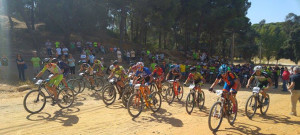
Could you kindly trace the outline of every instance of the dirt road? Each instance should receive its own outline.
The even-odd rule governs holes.
[[[31,115],[24,110],[22,102],[25,95],[28,91],[22,92],[5,92],[0,94],[0,134],[52,134],[109,134],[163,134],[188,134],[186,135],[201,134],[206,135],[213,134],[208,127],[208,116],[209,110],[212,105],[217,99],[216,95],[205,90],[206,97],[205,108],[202,112],[195,108],[191,115],[187,115],[185,108],[185,102],[186,95],[189,90],[185,87],[185,94],[182,102],[175,101],[170,106],[165,102],[162,103],[162,107],[160,111],[154,114],[149,110],[143,111],[141,115],[136,119],[132,119],[119,100],[110,106],[105,106],[100,95],[95,94],[91,91],[86,91],[77,97],[73,107],[66,109],[61,109],[57,106],[51,106],[48,101],[45,108],[41,113]],[[225,119],[222,124],[219,130],[216,134],[280,134],[293,135],[300,134],[300,117],[290,116],[290,97],[289,93],[277,92],[280,90],[270,90],[270,107],[266,116],[262,116],[259,111],[250,121],[245,115],[244,110],[245,102],[252,92],[246,91],[239,91],[237,98],[239,106],[238,115],[235,125],[231,127]],[[300,116],[299,103],[297,110]]]

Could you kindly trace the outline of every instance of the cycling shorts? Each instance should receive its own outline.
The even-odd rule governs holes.
[[[61,74],[53,78],[49,81],[49,84],[53,84],[57,87],[59,85],[63,78],[63,75]]]
[[[230,85],[227,84],[227,82],[225,82],[223,89],[224,92],[228,92],[232,91],[233,94],[237,94],[237,91],[236,90],[238,86],[236,82],[235,84],[234,82]]]

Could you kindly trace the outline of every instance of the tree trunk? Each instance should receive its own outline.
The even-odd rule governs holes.
[[[32,0],[31,4],[31,8],[30,12],[31,16],[31,24],[32,30],[35,30],[35,24],[34,11],[34,0]]]
[[[126,18],[126,13],[125,8],[124,6],[121,10],[121,18],[119,27],[120,31],[120,46],[124,45],[123,44],[123,41],[125,33]]]
[[[69,46],[70,44],[70,38],[71,32],[68,31],[64,33],[64,45],[67,47],[71,47]]]
[[[164,49],[167,43],[167,32],[164,32],[164,43],[162,47],[162,48],[159,49]]]
[[[161,40],[162,36],[162,33],[160,28],[159,31],[159,49],[162,48]]]
[[[14,21],[13,23],[11,15],[8,15],[8,17],[10,25],[10,30],[13,30],[14,26]]]
[[[134,37],[133,39],[134,35],[134,18],[132,14],[131,16],[131,23],[130,21],[131,26],[130,31],[131,31],[131,35],[130,40],[133,41]]]
[[[197,28],[196,41],[196,49],[199,50],[200,44],[199,46],[200,34],[200,23],[199,21]]]

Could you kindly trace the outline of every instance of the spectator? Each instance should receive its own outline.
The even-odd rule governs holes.
[[[67,58],[69,58],[64,55],[62,55],[61,60],[62,62],[67,63],[67,59]]]
[[[35,77],[38,73],[39,73],[41,68],[40,69],[40,65],[41,59],[38,57],[36,52],[34,52],[33,55],[34,55],[31,59],[32,65],[33,63],[33,69]]]
[[[68,48],[63,45],[62,44],[62,49],[63,55],[67,58],[68,58],[68,54],[69,52]]]
[[[100,48],[102,53],[105,54],[105,49],[103,45],[102,44]]]
[[[299,68],[298,66],[294,68],[294,73],[296,73],[292,76],[291,77],[291,84],[288,88],[291,92],[291,106],[292,106],[290,115],[292,115],[297,116],[296,109],[297,102],[299,101],[300,97],[300,66]]]
[[[122,62],[122,54],[120,50],[120,48],[118,48],[117,53],[118,62]]]
[[[45,42],[46,49],[47,47],[47,52],[48,56],[52,56],[52,44],[49,39],[48,39],[46,43]]]
[[[72,52],[75,48],[75,42],[71,42],[70,45],[70,49]]]
[[[161,53],[160,56],[161,60],[164,60],[164,53]]]
[[[163,61],[161,67],[162,68],[164,73],[167,73],[168,71],[168,66],[165,61]]]
[[[8,66],[8,59],[4,54],[1,59],[1,65],[4,66]]]
[[[78,40],[76,44],[77,48],[77,50],[80,54],[82,51],[81,42],[79,41]]]
[[[56,48],[60,48],[60,42],[58,41],[56,42],[55,43]]]
[[[74,78],[75,74],[75,60],[72,56],[72,54],[69,54],[68,63],[68,64],[70,68],[71,76],[73,76]]]
[[[115,47],[113,48],[114,52],[117,52],[117,48]]]
[[[89,61],[89,64],[92,66],[94,64],[94,60],[95,58],[94,54],[90,54],[88,57]]]
[[[131,57],[130,52],[131,51],[127,51],[127,60],[129,63],[130,60],[130,55]]]
[[[131,60],[134,61],[136,56],[135,55],[135,51],[133,50],[131,50]]]
[[[85,52],[83,51],[80,56],[80,59],[82,63],[86,63],[87,61],[87,57]]]
[[[282,75],[283,85],[282,86],[283,90],[281,90],[287,92],[287,83],[290,77],[290,73],[287,68],[288,67],[285,67],[283,72]]]
[[[278,88],[278,81],[280,73],[280,69],[277,64],[273,69],[273,75],[275,87],[273,88],[276,89]]]
[[[185,80],[186,78],[184,77],[187,77],[186,70],[186,65],[184,64],[180,64],[180,71],[182,75],[184,78]]]
[[[16,61],[19,74],[19,78],[21,81],[25,81],[25,69],[26,67],[25,62],[19,53],[18,55],[17,53],[17,57]]]
[[[58,59],[60,59],[62,55],[62,50],[59,46],[57,49],[56,47],[56,54]]]
[[[157,63],[155,63],[155,60],[152,60],[152,63],[150,64],[151,70],[152,72],[155,68],[155,65],[157,65]]]

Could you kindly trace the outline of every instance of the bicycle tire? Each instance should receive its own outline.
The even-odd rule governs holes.
[[[150,105],[149,104],[151,111],[155,113],[156,112],[160,110],[162,101],[161,99],[161,95],[157,92],[154,92],[150,95],[152,96],[150,101],[152,101],[149,103]],[[159,103],[158,107],[154,108],[154,106],[158,103]]]
[[[199,91],[198,94],[197,101],[199,109],[202,110],[204,108],[205,100],[205,94],[202,90],[199,94]],[[201,95],[203,96],[200,96]]]
[[[107,88],[103,90],[102,93],[103,101],[107,106],[113,104],[115,102],[116,98],[116,91],[114,87],[115,86],[109,85],[111,86],[105,87]],[[108,96],[112,97],[111,98],[107,98],[106,95],[107,92]]]
[[[236,99],[235,98],[236,106],[236,112],[235,113],[231,113],[233,112],[233,104],[230,99],[228,105],[227,103],[228,107],[226,108],[230,108],[229,109],[227,113],[228,113],[227,119],[229,124],[232,125],[233,125],[236,119],[238,111],[238,104]],[[233,115],[232,119],[231,121],[231,117]]]
[[[73,103],[75,98],[74,93],[71,89],[65,89],[67,88],[60,90],[58,94],[58,99],[61,100],[57,102],[58,106],[63,109],[72,106]],[[67,102],[65,103],[67,103],[65,106],[61,103],[63,103]],[[64,97],[60,98],[60,96],[61,95]]]
[[[133,91],[132,87],[128,86],[130,85],[125,85],[123,94],[122,95],[122,102],[126,109],[128,101],[128,100],[133,93]]]
[[[33,90],[29,92],[25,95],[23,102],[24,109],[28,112],[32,114],[34,114],[38,113],[43,110],[43,107],[44,109],[46,103],[46,99],[45,95],[42,91],[38,90]],[[38,97],[37,97],[38,99],[36,100],[40,100],[40,99],[39,98],[41,94],[41,98],[42,96],[44,100],[41,100],[42,102],[43,102],[41,107],[38,109],[36,110],[38,111],[34,111],[28,108],[28,106],[27,101],[26,103],[28,97],[30,97],[28,96],[34,92],[38,92]]]
[[[188,114],[191,114],[195,105],[194,100],[194,96],[192,92],[191,92],[187,95],[186,102],[186,110]],[[189,109],[189,107],[191,104],[191,109]]]
[[[98,92],[103,90],[104,85],[104,81],[100,78],[95,78],[95,91],[97,91]]]
[[[180,86],[180,91],[177,96],[178,101],[181,101],[183,97],[184,91],[184,87],[180,85],[179,88]]]
[[[72,90],[73,90],[75,96],[76,96],[80,93],[81,89],[81,85],[80,81],[79,81],[75,79],[71,79],[67,81],[68,87]]]
[[[208,120],[209,129],[214,132],[218,131],[218,130],[221,125],[223,118],[223,109],[222,102],[218,101],[216,102],[215,102],[211,108],[209,115]],[[221,116],[219,116],[219,120],[218,124],[214,129],[212,126],[211,121],[214,114],[213,111],[217,109],[213,109],[216,107],[214,106],[220,106],[220,112],[219,112]]]
[[[175,93],[172,86],[171,86],[167,89],[166,100],[169,105],[173,102],[173,101],[175,97]]]
[[[130,115],[131,116],[134,118],[138,117],[141,113],[143,108],[143,100],[139,94],[132,94],[129,99],[127,104],[127,108],[128,112]],[[131,112],[131,107],[132,105],[136,105],[137,103],[138,105],[137,110],[138,108],[138,112],[137,114],[133,114],[132,110]],[[139,103],[133,101],[136,101],[137,99]]]
[[[248,99],[245,106],[245,112],[246,116],[250,119],[252,119],[255,114],[257,110],[257,100],[255,95],[251,95]],[[251,112],[249,115],[248,111],[249,113],[248,108],[251,107],[250,109],[254,110],[253,111],[252,115]],[[253,107],[251,103],[254,102]]]
[[[263,105],[265,101],[263,100],[266,98],[262,98],[261,103],[260,110],[261,114],[266,115],[267,112],[270,104],[270,98],[268,94],[266,94],[269,100],[269,103],[267,105]],[[265,110],[262,109],[265,108]]]

